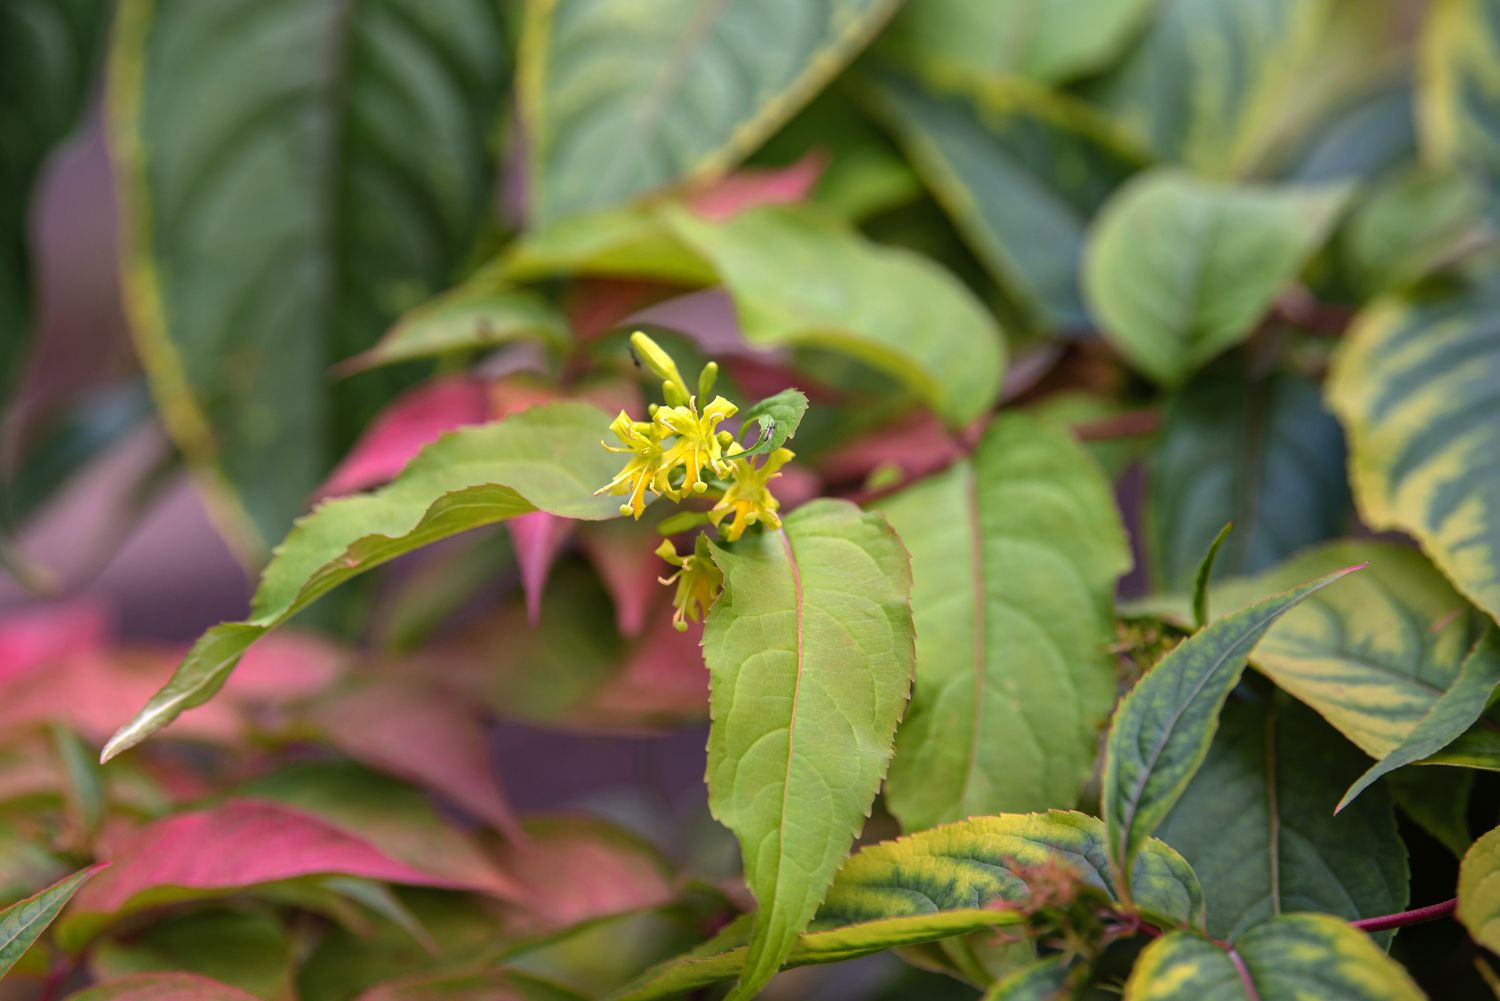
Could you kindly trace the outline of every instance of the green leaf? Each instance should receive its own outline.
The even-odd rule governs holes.
[[[1134,179],[1105,206],[1091,229],[1084,264],[1084,290],[1104,333],[1136,368],[1165,385],[1175,385],[1251,332],[1325,238],[1350,192],[1346,186],[1293,187],[1239,186],[1202,180],[1169,168],[1158,168]]]
[[[539,510],[570,518],[601,520],[618,515],[616,499],[592,493],[611,478],[620,463],[598,444],[609,417],[592,405],[561,403],[534,407],[502,421],[452,432],[424,450],[392,483],[375,492],[327,502],[297,523],[263,573],[247,620],[212,627],[194,644],[167,685],[104,746],[105,761],[140,742],[185,710],[211,699],[251,644],[345,581],[408,552],[462,532]]]
[[[1143,37],[1121,64],[1089,89],[1106,110],[1165,160],[1184,163],[1198,173],[1214,176],[1239,175],[1258,165],[1272,141],[1299,108],[1299,98],[1312,75],[1310,63],[1320,55],[1326,25],[1335,4],[1330,0],[1163,0]]]
[[[100,45],[106,32],[110,5],[102,0],[9,0],[0,7],[0,400],[11,389],[27,356],[32,323],[29,222],[32,193],[47,157],[74,127],[91,93]]]
[[[808,407],[807,397],[799,390],[787,389],[756,403],[740,415],[742,429],[748,429],[753,421],[758,425],[758,435],[755,443],[737,455],[745,457],[767,454],[781,447],[794,435]]]
[[[993,985],[984,995],[982,1001],[1054,1001],[1067,995],[1062,992],[1070,985],[1073,966],[1070,957],[1059,953],[1032,963],[1007,975]]]
[[[746,882],[760,904],[736,1000],[753,996],[787,960],[862,826],[891,759],[893,737],[910,689],[914,661],[908,559],[899,539],[879,514],[864,514],[847,502],[819,499],[788,515],[781,530],[746,537],[731,547],[714,546],[713,557],[724,574],[724,590],[707,621],[702,642],[711,682],[711,724],[707,775],[710,806],[716,818],[735,833],[742,844]]]
[[[1336,240],[1340,263],[1356,293],[1365,299],[1379,293],[1398,291],[1494,239],[1493,229],[1485,224],[1482,191],[1470,176],[1452,170],[1444,171],[1409,166],[1382,180],[1357,204]]]
[[[234,987],[192,974],[175,972],[137,975],[96,985],[78,993],[69,995],[66,1001],[195,1001],[257,1001],[257,997]]]
[[[734,301],[745,339],[757,347],[814,346],[849,354],[911,386],[939,415],[952,424],[965,424],[987,411],[997,398],[1004,369],[1004,346],[998,326],[977,299],[954,277],[927,258],[910,251],[873,244],[854,231],[805,209],[768,207],[750,210],[721,223],[708,222],[675,205],[663,207],[674,233],[710,263]]]
[[[1475,772],[1465,768],[1444,768],[1397,771],[1387,775],[1382,785],[1388,789],[1398,808],[1414,822],[1450,851],[1455,858],[1461,858],[1473,840],[1468,823],[1468,814]]]
[[[975,817],[864,848],[845,863],[825,898],[813,928],[848,925],[894,917],[1026,901],[1031,891],[1026,882],[1028,871],[1056,863],[1068,866],[1088,885],[1117,900],[1116,884],[1110,867],[1104,823],[1078,812],[1050,811],[1043,813]],[[1180,855],[1161,841],[1148,839],[1134,862],[1132,883],[1139,908],[1167,926],[1203,927],[1204,898],[1193,870]]]
[[[1477,943],[1493,951],[1500,951],[1500,879],[1496,878],[1500,871],[1500,827],[1478,838],[1464,855],[1459,871],[1457,916]]]
[[[1314,914],[1279,915],[1247,931],[1230,949],[1188,933],[1174,932],[1154,942],[1143,952],[1125,986],[1124,1001],[1239,1001],[1303,1001],[1314,997],[1347,1001],[1421,1001],[1425,996],[1400,964],[1386,956],[1367,936],[1332,917]]]
[[[1350,567],[1274,596],[1218,620],[1181,643],[1145,676],[1118,706],[1108,734],[1103,782],[1104,817],[1109,828],[1111,861],[1117,873],[1129,873],[1141,844],[1171,811],[1207,755],[1222,704],[1239,680],[1249,652],[1277,619],[1311,595],[1360,567]]]
[[[912,81],[890,74],[877,78],[869,92],[946,212],[995,280],[1014,297],[1042,329],[1063,332],[1086,330],[1090,325],[1078,278],[1088,221],[1139,163],[1088,109],[1058,96],[1019,88],[989,87],[969,97],[928,92]]]
[[[1500,293],[1490,291],[1432,300],[1386,300],[1363,312],[1335,354],[1326,391],[1330,405],[1349,433],[1353,490],[1363,518],[1375,530],[1400,529],[1416,537],[1433,561],[1463,593],[1492,616],[1500,616],[1500,468],[1493,459],[1500,450],[1500,427],[1493,419],[1493,389],[1500,371]]]
[[[1231,358],[1193,381],[1166,406],[1161,434],[1148,453],[1144,535],[1154,581],[1165,590],[1188,590],[1204,553],[1226,520],[1235,527],[1215,565],[1216,578],[1261,571],[1313,544],[1341,535],[1354,517],[1345,472],[1345,446],[1341,427],[1324,407],[1316,385],[1297,376],[1280,373],[1258,378],[1247,372],[1244,359]]]
[[[1218,554],[1233,528],[1233,522],[1226,522],[1211,542],[1203,558],[1195,575],[1192,596],[1193,624],[1195,629],[1201,629],[1210,622],[1208,592],[1208,586]]]
[[[273,912],[263,908],[239,909],[204,907],[185,915],[162,917],[124,939],[103,939],[90,951],[89,968],[93,975],[106,981],[137,974],[181,971],[197,974],[258,997],[285,997],[291,995],[293,951],[289,935]]]
[[[1130,553],[1108,481],[1064,428],[1023,415],[1000,415],[993,421],[971,457],[905,489],[879,504],[912,557],[912,609],[917,632],[917,686],[897,741],[898,752],[887,785],[887,802],[907,831],[970,816],[1041,809],[1075,801],[1094,768],[1099,734],[1115,699],[1116,677],[1108,647],[1114,636],[1112,601],[1117,578],[1130,568]]]
[[[97,865],[69,875],[34,895],[0,910],[0,977],[10,970],[47,928],[80,887],[105,866]]]
[[[914,66],[930,78],[976,83],[1019,77],[1050,84],[1101,68],[1123,48],[1154,6],[1149,0],[922,0],[906,5],[881,40],[880,50]]]
[[[1479,170],[1490,178],[1500,177],[1500,57],[1500,16],[1491,0],[1442,0],[1427,9],[1420,38],[1417,83],[1418,120],[1423,152],[1436,162]]]
[[[441,1001],[446,998],[455,1001],[472,1001],[482,998],[498,1001],[588,1001],[582,995],[519,971],[497,970],[483,973],[460,973],[424,974],[378,985],[359,995],[359,1001]]]
[[[1435,698],[1398,747],[1371,767],[1350,786],[1336,809],[1341,810],[1378,778],[1398,768],[1436,755],[1479,721],[1500,681],[1500,633],[1492,626],[1464,660],[1450,687]],[[1500,769],[1500,758],[1491,762],[1490,767]]]
[[[718,177],[756,147],[813,97],[886,22],[899,0],[828,0],[811,7],[739,0],[705,6],[693,0],[548,0],[530,5],[523,35],[519,77],[520,97],[530,152],[527,171],[531,220],[540,226],[582,211],[613,206],[678,180],[697,182]]]
[[[369,376],[340,385],[331,396],[325,385],[328,366],[369,347],[401,311],[454,281],[486,220],[493,185],[493,143],[508,77],[499,9],[491,0],[380,0],[347,6],[334,0],[128,0],[120,5],[110,81],[113,146],[125,225],[124,294],[138,348],[167,428],[210,489],[215,516],[242,550],[252,555],[284,532],[334,460],[399,384]]]
[[[336,366],[341,375],[406,361],[495,348],[520,341],[539,342],[558,349],[567,346],[570,336],[568,325],[560,312],[537,293],[485,280],[463,284],[404,314],[375,346]]]
[[[1184,856],[1201,881],[1208,904],[1207,934],[1233,942],[1269,916],[1300,911],[1319,911],[1350,920],[1401,911],[1409,900],[1406,849],[1397,830],[1393,807],[1382,789],[1373,790],[1362,802],[1334,817],[1334,805],[1351,779],[1364,767],[1364,757],[1306,708],[1283,696],[1259,703],[1234,702],[1226,706],[1207,758],[1156,834]],[[1378,939],[1387,945],[1388,932]]]

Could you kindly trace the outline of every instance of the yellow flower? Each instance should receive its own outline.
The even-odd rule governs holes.
[[[594,494],[629,495],[629,501],[620,506],[620,513],[639,519],[645,507],[645,493],[650,488],[663,493],[657,483],[662,471],[664,429],[654,423],[633,421],[623,409],[609,427],[623,444],[623,448],[600,442],[608,451],[632,453],[632,457],[618,475]]]
[[[679,557],[671,540],[664,540],[655,554],[679,569],[668,577],[658,579],[664,585],[677,584],[673,600],[675,610],[673,618],[674,627],[679,631],[687,630],[687,620],[700,621],[722,589],[722,573],[714,563],[708,551],[706,537],[700,533],[696,539],[694,552]]]
[[[723,397],[718,396],[699,414],[694,396],[686,406],[662,406],[655,411],[654,421],[668,433],[676,436],[676,440],[667,450],[662,460],[656,490],[674,500],[680,500],[689,493],[702,494],[709,485],[700,478],[700,472],[705,466],[722,479],[729,474],[729,466],[722,457],[723,443],[716,425],[737,412],[738,408]],[[667,478],[680,465],[685,470],[682,484],[674,490]]]
[[[731,469],[730,482],[722,498],[709,513],[709,518],[716,528],[720,528],[725,539],[731,542],[739,539],[750,525],[760,522],[775,530],[782,525],[777,511],[780,505],[769,489],[769,481],[780,476],[779,469],[794,457],[794,453],[786,448],[779,448],[772,452],[761,465],[757,466],[754,459],[729,457]],[[720,523],[732,514],[733,518],[725,529]]]

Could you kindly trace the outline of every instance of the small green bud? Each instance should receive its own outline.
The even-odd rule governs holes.
[[[698,398],[707,400],[711,398],[711,393],[717,378],[718,366],[716,362],[708,361],[701,371],[698,380]]]
[[[672,357],[651,338],[642,331],[636,331],[630,336],[629,343],[636,358],[649,370],[664,381],[664,394],[672,405],[685,404],[689,395],[689,390]],[[683,398],[675,403],[667,390],[668,385],[679,391]]]

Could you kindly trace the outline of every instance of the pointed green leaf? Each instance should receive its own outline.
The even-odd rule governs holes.
[[[187,709],[211,699],[252,643],[345,581],[408,552],[458,533],[539,510],[570,518],[601,520],[618,515],[618,498],[592,496],[618,470],[618,458],[598,445],[609,416],[591,405],[560,403],[536,407],[501,421],[448,434],[419,454],[390,485],[374,492],[328,502],[301,520],[277,549],[252,600],[251,616],[244,621],[219,625],[205,632],[182,661],[172,679],[104,748],[104,761],[140,742]]]
[[[759,903],[745,971],[735,998],[748,998],[763,986],[790,955],[863,824],[893,754],[892,739],[905,706],[914,666],[908,559],[899,539],[880,515],[863,513],[847,502],[820,499],[790,513],[781,531],[746,536],[731,547],[714,547],[714,559],[724,573],[724,590],[704,626],[703,646],[712,688],[708,770],[709,802],[715,816],[735,833],[742,844],[746,881]]]
[[[668,205],[664,212],[674,232],[710,263],[732,297],[746,341],[759,346],[816,346],[849,354],[909,385],[950,424],[965,424],[987,411],[997,398],[1004,369],[1004,346],[1000,330],[987,310],[960,281],[926,257],[903,249],[876,245],[850,229],[805,209],[777,206],[753,209],[721,223],[709,222],[680,207]]]
[[[912,608],[917,631],[917,686],[902,727],[887,787],[887,803],[908,831],[970,816],[1040,809],[1074,801],[1094,768],[1099,732],[1116,697],[1115,669],[1107,649],[1114,636],[1112,601],[1117,578],[1130,567],[1130,555],[1109,483],[1065,428],[1021,415],[1001,415],[993,421],[971,457],[904,490],[879,504],[912,556]]]
[[[1351,482],[1363,518],[1375,530],[1400,529],[1416,537],[1436,564],[1462,592],[1492,616],[1500,616],[1500,467],[1493,459],[1500,450],[1500,426],[1493,418],[1493,390],[1500,372],[1500,294],[1478,292],[1426,301],[1391,299],[1363,312],[1334,358],[1327,387],[1328,400],[1349,433]]]
[[[508,288],[491,281],[476,281],[455,288],[403,314],[375,346],[339,364],[338,371],[346,375],[385,365],[464,352],[487,350],[519,341],[541,342],[553,347],[566,347],[570,332],[563,314],[536,293],[521,288]]]
[[[1232,941],[1269,916],[1300,911],[1320,911],[1351,920],[1401,911],[1408,901],[1407,851],[1397,829],[1393,808],[1383,789],[1375,789],[1354,807],[1334,816],[1334,806],[1348,783],[1366,763],[1363,756],[1307,708],[1284,696],[1267,703],[1233,702],[1225,708],[1207,758],[1156,835],[1182,853],[1202,882],[1208,903],[1207,934]],[[1387,945],[1390,932],[1377,937]]]
[[[887,21],[899,0],[832,0],[808,6],[736,0],[706,6],[693,0],[545,0],[529,5],[523,36],[518,86],[529,145],[529,197],[532,222],[542,225],[581,211],[609,207],[678,180],[701,181],[719,176],[759,145],[827,83]]]
[[[1250,651],[1277,619],[1311,595],[1359,568],[1350,567],[1261,601],[1245,609],[1219,619],[1179,645],[1138,683],[1116,710],[1108,736],[1103,783],[1104,816],[1109,828],[1111,861],[1117,873],[1129,873],[1141,844],[1170,812],[1208,753],[1222,705],[1239,679]]]
[[[1193,625],[1195,629],[1200,629],[1207,625],[1210,620],[1209,609],[1208,586],[1219,551],[1228,537],[1233,527],[1233,522],[1226,522],[1212,541],[1199,566],[1194,579],[1192,599]]]
[[[1459,872],[1457,916],[1478,943],[1493,951],[1500,951],[1500,827],[1485,834],[1473,843],[1463,857]]]
[[[1235,526],[1215,565],[1215,579],[1261,571],[1310,546],[1341,535],[1352,520],[1352,503],[1345,473],[1345,450],[1342,428],[1324,406],[1316,383],[1286,373],[1255,378],[1236,357],[1194,379],[1166,406],[1161,433],[1147,457],[1147,491],[1144,532],[1154,582],[1163,589],[1187,590],[1206,548],[1227,520]]]
[[[740,417],[742,430],[756,426],[757,434],[752,445],[750,436],[742,431],[741,435],[748,447],[738,455],[745,457],[767,454],[781,447],[794,436],[808,407],[807,397],[798,390],[788,389],[760,401],[741,413]]]
[[[509,77],[500,11],[493,0],[382,0],[348,5],[332,0],[130,0],[119,5],[109,92],[125,234],[125,300],[141,357],[167,428],[211,490],[212,509],[240,547],[252,556],[284,533],[330,466],[397,384],[371,375],[327,389],[327,367],[371,346],[400,311],[451,283],[476,241],[492,198],[495,133]]]
[[[1154,942],[1142,953],[1125,986],[1124,1001],[1305,1001],[1312,998],[1345,1001],[1423,1001],[1425,996],[1400,964],[1386,956],[1367,936],[1335,918],[1315,913],[1277,916],[1247,931],[1229,951],[1209,940],[1177,931]]]
[[[1165,385],[1179,385],[1198,368],[1249,334],[1323,241],[1350,192],[1345,186],[1297,187],[1238,186],[1201,180],[1171,168],[1159,168],[1134,179],[1107,204],[1094,223],[1084,261],[1084,290],[1102,331],[1136,368]]]
[[[1426,9],[1419,49],[1418,72],[1418,120],[1424,152],[1438,162],[1477,169],[1491,178],[1500,178],[1500,17],[1493,0],[1438,0]]]
[[[69,875],[36,894],[0,910],[0,978],[4,975],[24,954],[46,929],[82,885],[105,866],[97,865]]]
[[[1080,263],[1090,218],[1139,163],[1086,105],[1073,104],[1062,97],[1021,88],[988,87],[971,97],[928,92],[913,81],[889,73],[878,78],[870,94],[952,221],[997,282],[1024,307],[1039,326],[1051,331],[1082,331],[1090,325],[1080,286]],[[910,12],[933,8],[917,3],[906,8]]]

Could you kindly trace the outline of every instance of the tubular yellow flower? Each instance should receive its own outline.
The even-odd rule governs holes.
[[[655,411],[654,420],[665,432],[676,437],[661,460],[659,478],[654,490],[677,501],[690,493],[697,494],[704,492],[708,485],[699,475],[706,465],[718,478],[729,476],[730,468],[722,457],[723,443],[717,430],[717,425],[737,412],[738,408],[723,397],[719,395],[699,413],[694,396],[686,406],[662,406]],[[680,487],[673,489],[667,479],[679,465],[684,468],[684,478]]]
[[[706,537],[700,533],[696,539],[694,552],[679,557],[671,540],[664,540],[655,552],[659,557],[679,569],[668,577],[658,579],[664,585],[676,584],[673,602],[675,610],[673,618],[674,627],[679,631],[686,631],[688,620],[696,622],[701,620],[722,589],[722,573],[714,563],[708,551]]]
[[[731,470],[731,480],[722,498],[709,513],[710,520],[722,533],[726,540],[732,542],[740,538],[748,527],[760,521],[773,529],[780,528],[781,520],[777,512],[780,502],[769,492],[769,481],[780,476],[780,468],[794,457],[794,453],[785,447],[774,450],[758,467],[753,458],[735,458],[732,454],[728,460]],[[726,528],[720,523],[733,515]]]
[[[662,427],[653,423],[633,421],[623,409],[609,427],[623,444],[623,448],[600,442],[608,451],[632,453],[632,457],[618,475],[594,494],[629,495],[629,501],[620,506],[620,514],[629,514],[638,520],[645,509],[645,493],[650,489],[662,492],[656,484],[661,475],[661,465],[664,455],[663,439],[665,432]]]

